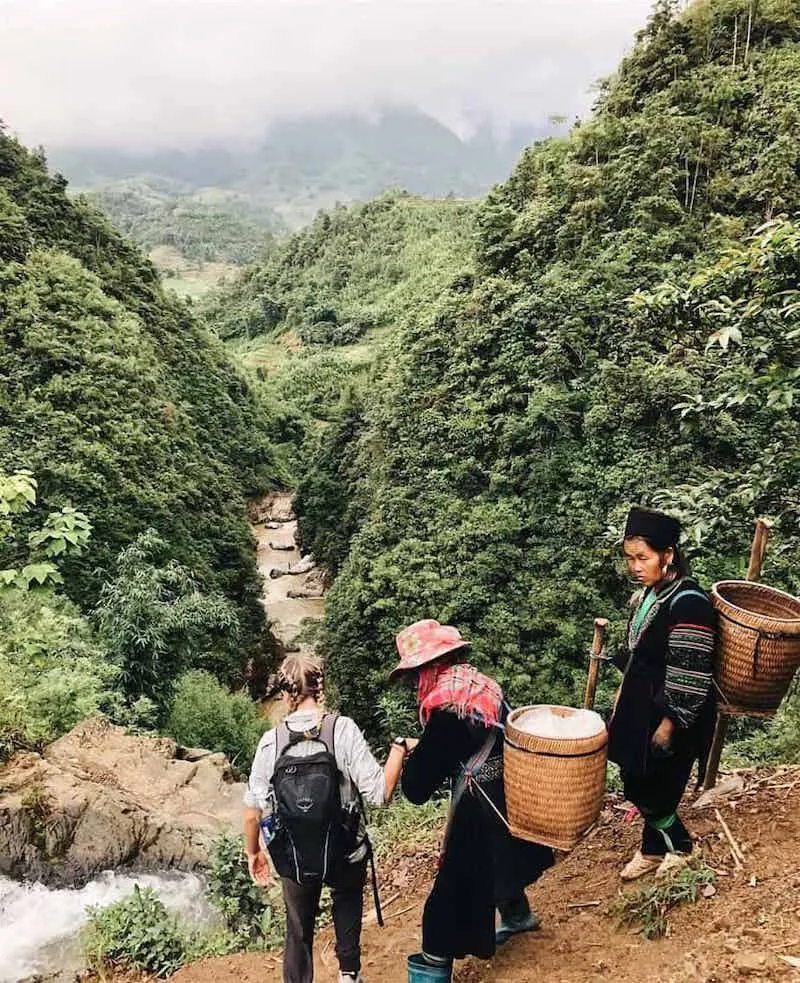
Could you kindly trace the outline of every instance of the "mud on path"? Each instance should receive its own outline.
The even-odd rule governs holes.
[[[800,972],[779,957],[800,957],[800,768],[745,773],[744,788],[701,810],[685,804],[685,816],[706,861],[717,873],[716,894],[672,911],[669,937],[648,943],[632,930],[619,927],[612,909],[620,891],[619,870],[638,845],[639,824],[624,825],[621,798],[610,796],[600,821],[579,846],[552,869],[528,893],[543,919],[543,930],[514,939],[489,962],[470,959],[458,964],[453,978],[459,983],[568,983],[611,980],[617,983],[718,983],[740,980],[798,980]],[[363,938],[363,971],[366,983],[406,983],[405,955],[419,949],[421,909],[435,868],[434,850],[413,853],[400,851],[383,870],[382,895],[386,903],[386,927],[381,930],[367,914]],[[196,963],[178,972],[173,983],[278,983],[282,978],[279,954],[246,954]],[[316,944],[316,979],[322,983],[337,980],[331,928],[320,931]],[[729,847],[714,813],[718,807],[745,855],[744,869],[736,872]],[[567,907],[588,902],[600,902],[583,908]]]

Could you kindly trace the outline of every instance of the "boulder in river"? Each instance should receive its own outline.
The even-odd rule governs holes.
[[[19,879],[39,880],[54,886],[80,886],[99,871],[121,867],[192,869],[205,864],[211,844],[221,832],[240,829],[243,785],[235,781],[226,756],[197,749],[181,749],[172,739],[134,736],[100,718],[84,721],[41,754],[19,753],[0,768],[0,873]]]
[[[292,599],[318,599],[324,597],[324,589],[322,586],[310,587],[303,587],[296,589],[289,589],[287,592],[287,598]]]
[[[315,560],[312,554],[308,554],[297,562],[289,565],[288,573],[292,575],[298,575],[311,572],[315,566]]]
[[[282,502],[277,502],[272,506],[271,517],[272,520],[280,523],[288,523],[296,520],[296,516],[290,503]]]

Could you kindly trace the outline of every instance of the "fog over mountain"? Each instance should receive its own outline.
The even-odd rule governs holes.
[[[87,145],[145,149],[260,140],[268,123],[279,119],[345,112],[368,113],[385,106],[416,107],[463,135],[468,135],[487,118],[501,131],[510,124],[543,124],[551,113],[580,114],[590,105],[592,81],[613,69],[650,9],[650,0],[293,0],[136,0],[2,0],[0,7],[0,118],[26,141],[53,146]]]

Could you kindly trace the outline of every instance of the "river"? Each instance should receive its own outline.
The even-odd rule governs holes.
[[[82,968],[77,934],[86,920],[86,906],[107,905],[131,892],[135,884],[155,889],[167,908],[193,927],[214,922],[214,912],[205,898],[205,883],[199,875],[189,873],[167,872],[161,874],[133,875],[107,871],[80,889],[51,890],[40,884],[20,883],[0,876],[0,983],[15,983],[30,976],[62,973],[66,976]]]

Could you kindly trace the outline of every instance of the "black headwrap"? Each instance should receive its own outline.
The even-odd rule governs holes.
[[[640,537],[648,541],[654,549],[665,550],[678,544],[681,531],[680,523],[672,517],[658,511],[639,508],[632,508],[627,517],[624,534],[624,538]]]

